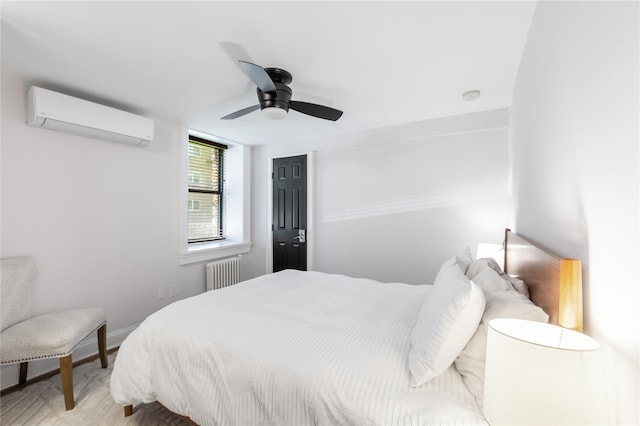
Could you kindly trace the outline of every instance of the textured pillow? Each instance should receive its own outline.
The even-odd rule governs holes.
[[[486,268],[490,268],[499,274],[502,273],[502,269],[493,258],[479,258],[472,262],[472,263],[467,270],[466,274],[469,279],[474,279],[476,275]]]
[[[433,289],[425,300],[411,334],[411,348],[408,355],[408,364],[412,379],[412,386],[419,386],[439,375],[451,365],[477,329],[485,304],[483,292],[478,286],[468,280],[456,263],[450,264],[445,263],[438,273]]]
[[[548,322],[548,315],[539,307],[535,305],[527,298],[518,292],[497,273],[491,267],[487,266],[475,275],[474,281],[484,291],[486,302],[485,309],[479,327],[455,361],[455,365],[462,376],[465,383],[479,405],[482,405],[488,324],[490,320],[497,318],[508,318],[525,319],[542,322]]]
[[[495,271],[490,267],[486,267],[483,269],[473,277],[473,281],[484,291],[485,295],[492,292],[507,291],[513,290],[512,286],[506,281]]]
[[[482,271],[483,269],[488,267],[494,270],[503,279],[513,286],[518,292],[529,298],[528,288],[524,282],[515,276],[509,275],[503,272],[502,269],[493,258],[479,258],[472,262],[465,273],[469,279],[474,279],[476,275]]]
[[[525,282],[520,279],[516,276],[503,273],[500,275],[506,280],[521,294],[527,298],[529,298],[529,293],[528,288]]]

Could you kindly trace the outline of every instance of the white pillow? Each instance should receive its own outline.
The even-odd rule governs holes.
[[[457,265],[461,270],[465,274],[474,261],[473,256],[469,247],[466,247],[461,253],[446,260],[442,265],[436,277],[436,281],[441,270],[449,266],[453,265]]]
[[[486,343],[489,321],[496,318],[508,318],[525,319],[542,322],[548,322],[548,315],[539,307],[535,305],[527,298],[518,292],[490,267],[487,267],[475,275],[474,281],[485,291],[486,304],[480,325],[463,350],[455,360],[455,364],[469,390],[474,396],[478,404],[482,406],[486,353]]]
[[[471,248],[467,246],[460,254],[456,256],[456,263],[465,274],[472,263],[473,263],[474,259],[470,249]]]
[[[503,272],[502,269],[493,258],[479,258],[472,262],[465,273],[469,279],[474,279],[476,275],[482,271],[483,269],[488,267],[492,269],[496,272],[506,281],[511,285],[520,293],[529,299],[529,293],[526,284],[516,276],[509,275]]]
[[[483,269],[473,277],[473,281],[486,293],[494,292],[499,291],[506,291],[513,290],[512,286],[507,282],[495,271],[490,267],[486,267]]]
[[[477,329],[485,304],[483,292],[478,286],[468,280],[456,263],[450,264],[445,263],[438,273],[433,289],[423,303],[420,313],[411,333],[411,346],[408,356],[408,365],[412,378],[412,386],[419,386],[439,375],[451,365]]]
[[[505,279],[521,294],[527,298],[531,297],[530,296],[526,283],[515,275],[510,275],[504,273],[500,275]]]
[[[466,274],[469,279],[474,279],[476,275],[484,269],[488,267],[492,269],[499,274],[502,273],[502,269],[493,258],[479,258],[472,262],[472,263],[467,270]]]

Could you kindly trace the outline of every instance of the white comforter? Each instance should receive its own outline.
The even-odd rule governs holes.
[[[289,270],[258,278],[177,302],[148,317],[122,344],[117,355],[111,380],[111,392],[116,402],[124,405],[159,401],[169,409],[204,425],[380,425],[486,424],[455,368],[451,367],[439,377],[419,388],[411,388],[407,360],[410,343],[410,332],[422,303],[431,287],[400,284],[384,284],[374,281],[320,273]]]

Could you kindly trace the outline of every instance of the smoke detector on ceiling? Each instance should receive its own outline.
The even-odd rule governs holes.
[[[464,101],[472,101],[477,99],[480,97],[481,93],[479,90],[472,90],[465,92],[462,96]]]

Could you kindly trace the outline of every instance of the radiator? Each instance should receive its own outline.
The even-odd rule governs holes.
[[[240,257],[233,257],[211,262],[206,264],[206,279],[207,291],[223,288],[238,283],[240,276]]]

